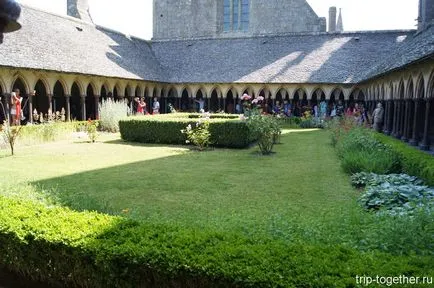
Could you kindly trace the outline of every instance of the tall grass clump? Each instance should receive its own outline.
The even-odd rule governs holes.
[[[375,138],[372,131],[362,127],[359,127],[349,120],[344,118],[336,123],[332,128],[332,144],[336,147],[338,156],[341,160],[343,169],[347,173],[352,174],[360,172],[371,172],[381,174],[399,173],[401,170],[401,162],[399,154],[390,148],[390,146],[382,143]]]
[[[106,100],[103,100],[100,106],[100,123],[100,130],[114,133],[119,132],[119,120],[127,116],[128,106],[126,102],[122,101],[115,101],[110,98]]]

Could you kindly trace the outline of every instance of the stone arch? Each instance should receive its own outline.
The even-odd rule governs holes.
[[[343,104],[345,100],[345,96],[343,90],[339,87],[335,87],[332,91],[329,98],[329,103],[336,103],[340,100],[341,100]]]
[[[70,107],[71,115],[71,119],[76,120],[81,120],[83,119],[81,111],[81,98],[82,92],[80,85],[75,82],[74,82],[71,87]]]
[[[171,105],[173,108],[178,109],[178,91],[174,86],[170,86],[168,91],[167,94],[167,106]],[[169,108],[170,107],[166,108],[169,109]]]
[[[100,94],[99,101],[102,102],[103,100],[106,101],[108,97],[108,95],[110,91],[108,89],[106,84],[104,84],[106,83],[102,84],[100,90]]]
[[[180,110],[185,112],[190,110],[190,99],[189,95],[192,95],[189,92],[187,87],[186,87],[182,89],[180,102]]]
[[[433,70],[430,75],[427,85],[426,95],[425,97],[430,99],[434,98],[434,70]]]
[[[66,102],[65,91],[66,91],[65,87],[59,79],[55,83],[53,90],[52,107],[53,113],[58,112],[62,112],[62,109],[64,114],[66,117]]]
[[[321,100],[325,100],[326,97],[325,94],[324,90],[322,88],[318,87],[319,88],[314,89],[311,95],[311,100],[312,106],[319,103]]]
[[[20,89],[21,96],[23,96],[23,97],[31,90],[29,85],[24,76],[19,73],[17,73],[13,79],[12,84],[10,91],[15,91],[13,90],[17,88]]]
[[[217,87],[216,87],[211,90],[210,99],[210,104],[209,111],[215,112],[219,110],[220,108],[220,104],[219,93],[220,89]]]
[[[111,98],[113,98],[114,101],[120,101],[122,97],[120,95],[121,89],[119,85],[119,83],[115,83],[114,87],[113,88],[113,92],[108,92],[110,93],[107,95]],[[111,96],[110,94],[111,93]]]
[[[128,83],[125,87],[124,92],[124,96],[125,98],[129,98],[133,96],[132,92],[132,88],[130,84]]]
[[[140,98],[144,96],[143,90],[141,86],[140,85],[136,85],[135,89],[134,90],[134,97],[138,97]]]
[[[93,83],[89,83],[86,89],[85,105],[86,111],[86,119],[96,119],[97,114],[96,110],[95,99],[95,89],[94,85],[91,84]]]
[[[31,112],[37,112],[38,116],[41,112],[44,115],[48,114],[50,107],[50,102],[48,94],[48,90],[46,85],[43,81],[39,79],[36,83],[34,87],[35,93],[35,95],[32,100],[33,104],[33,111]]]
[[[252,86],[246,86],[240,91],[242,91],[241,96],[245,94],[247,94],[253,98],[254,96],[255,98],[255,95],[254,90]]]

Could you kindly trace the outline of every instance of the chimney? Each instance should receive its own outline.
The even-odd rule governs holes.
[[[330,7],[329,10],[329,29],[328,29],[330,33],[336,32],[336,17],[337,11],[336,7]]]
[[[342,16],[341,7],[339,10],[339,14],[337,22],[336,31],[338,32],[342,32],[344,31],[343,24]]]
[[[419,0],[419,6],[418,27],[418,31],[422,31],[430,26],[430,24],[434,24],[434,0]]]
[[[67,15],[70,16],[80,19],[87,22],[93,23],[92,19],[90,15],[89,10],[88,0],[67,0]]]

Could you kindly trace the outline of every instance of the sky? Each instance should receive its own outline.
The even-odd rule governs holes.
[[[391,0],[307,0],[319,17],[328,17],[328,10],[330,6],[335,6],[342,9],[344,28],[345,31],[382,30],[405,29],[415,29],[417,24],[418,4],[418,0],[407,0],[403,1]],[[96,0],[88,0],[93,21],[97,24],[130,35],[136,36],[145,39],[152,39],[152,0],[124,0],[120,1]],[[62,15],[66,15],[66,0],[16,0],[18,2]],[[118,2],[122,2],[121,7]]]

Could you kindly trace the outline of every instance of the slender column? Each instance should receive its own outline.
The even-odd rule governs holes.
[[[223,112],[226,112],[226,99],[225,97],[224,99],[222,94],[223,104]]]
[[[389,129],[389,125],[390,121],[389,122],[390,112],[390,102],[388,99],[385,103],[385,109],[384,122],[383,133],[388,135],[390,133]]]
[[[402,115],[401,111],[402,109],[402,105],[401,100],[397,100],[397,109],[396,120],[396,124],[395,137],[399,139],[401,136],[401,127],[402,129],[401,122],[402,122],[401,119]]]
[[[409,139],[408,134],[407,136],[409,129],[408,130],[409,114],[409,108],[410,104],[408,100],[407,99],[403,102],[404,104],[404,110],[405,112],[403,122],[403,126],[404,126],[402,130],[403,131],[401,139],[402,140],[405,142],[407,142]]]
[[[430,125],[429,121],[430,113],[431,99],[427,99],[425,101],[425,105],[426,103],[425,112],[424,131],[422,142],[421,145],[421,149],[425,150],[429,150],[430,145],[428,136]]]
[[[84,121],[86,120],[86,97],[87,96],[83,95],[80,97],[81,111],[81,120]]]
[[[211,111],[211,96],[207,97],[207,110],[210,111]]]
[[[397,118],[398,102],[397,100],[393,100],[393,104],[394,108],[392,119],[392,131],[391,135],[394,137],[396,136],[397,132]]]
[[[30,123],[33,123],[33,99],[35,95],[35,92],[33,91],[29,94],[29,98],[28,103],[29,107],[28,118]]]
[[[53,107],[52,103],[53,95],[51,94],[47,94],[48,102],[49,106],[48,104],[48,112],[50,112],[51,110],[51,114],[52,113],[56,111],[53,111]],[[48,114],[50,113],[46,113]]]
[[[412,137],[409,143],[414,146],[417,146],[418,142],[419,132],[418,121],[419,107],[420,103],[419,99],[414,99],[414,106],[413,121],[412,126],[413,124],[413,132]]]
[[[95,120],[99,120],[100,116],[99,118],[99,100],[100,96],[98,95],[94,95],[95,107]]]
[[[66,109],[65,108],[66,112],[65,110],[66,116],[66,120],[68,123],[71,119],[71,114],[70,103],[71,95],[65,95]]]

